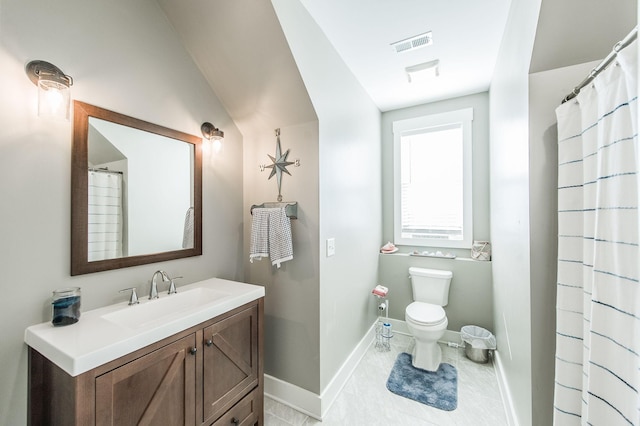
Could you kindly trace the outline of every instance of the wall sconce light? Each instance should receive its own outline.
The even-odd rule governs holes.
[[[45,61],[35,60],[30,62],[26,65],[25,70],[29,78],[34,84],[38,86],[38,116],[43,117],[49,117],[69,120],[70,108],[70,88],[73,84],[73,80],[71,76],[64,74],[64,72],[54,65]]]
[[[204,137],[209,140],[220,140],[224,139],[224,132],[215,127],[214,125],[208,122],[204,122],[201,126],[201,130]]]
[[[220,152],[222,148],[222,142],[224,138],[224,132],[217,128],[209,122],[204,122],[201,126],[201,131],[204,138],[212,142],[214,152]]]

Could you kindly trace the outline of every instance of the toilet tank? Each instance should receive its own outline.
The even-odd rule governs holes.
[[[439,270],[411,267],[409,271],[413,292],[413,297],[414,301],[424,302],[446,307],[448,303],[448,299],[450,284],[453,275],[451,271]]]

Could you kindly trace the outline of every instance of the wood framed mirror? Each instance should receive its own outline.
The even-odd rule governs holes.
[[[78,101],[74,101],[74,116],[71,181],[71,276],[202,255],[202,142],[201,138]]]

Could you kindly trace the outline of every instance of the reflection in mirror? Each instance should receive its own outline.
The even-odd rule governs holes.
[[[90,116],[89,122],[88,157],[89,176],[88,197],[88,260],[93,261],[125,256],[133,256],[193,247],[192,227],[185,218],[193,207],[191,184],[194,146],[162,136],[99,119]]]
[[[72,275],[156,262],[201,254],[201,142],[199,138],[76,101],[74,105],[74,138],[72,174]]]

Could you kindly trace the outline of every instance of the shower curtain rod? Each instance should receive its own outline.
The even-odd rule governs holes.
[[[564,103],[574,98],[579,94],[580,90],[593,81],[597,75],[605,69],[614,61],[617,56],[618,52],[625,48],[637,38],[638,27],[636,26],[626,37],[614,45],[612,50],[603,61],[594,68],[592,70],[588,76],[574,88],[572,92],[565,97],[562,101]]]
[[[90,168],[87,170],[93,172],[106,173],[119,174],[123,174],[123,172],[121,171],[112,171],[105,168]]]

